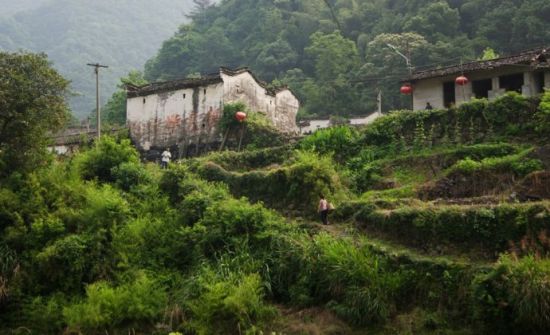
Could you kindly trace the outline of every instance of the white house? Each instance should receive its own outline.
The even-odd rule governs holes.
[[[309,120],[304,120],[299,123],[300,129],[300,134],[310,134],[318,130],[328,128],[333,125],[330,119],[313,119]],[[371,123],[383,114],[379,112],[375,112],[371,114],[363,117],[356,117],[348,119],[348,124],[352,126],[361,126],[366,125]]]
[[[158,150],[168,147],[177,147],[180,152],[186,155],[191,151],[197,152],[199,147],[214,145],[222,140],[218,125],[219,121],[222,116],[224,104],[242,101],[253,111],[263,113],[281,131],[287,133],[297,133],[296,116],[299,106],[299,101],[288,88],[270,89],[246,68],[232,70],[222,67],[218,73],[195,79],[187,79],[149,84],[137,87],[131,85],[127,87],[127,122],[132,139],[141,151]]]
[[[465,64],[431,69],[415,72],[408,81],[413,85],[413,104],[415,110],[424,109],[428,102],[435,108],[444,108],[454,105],[459,105],[474,98],[484,98],[493,99],[509,91],[515,91],[527,96],[532,96],[543,92],[545,88],[550,88],[550,48],[525,51],[515,55],[491,60],[470,62]],[[462,74],[468,78],[468,84],[462,86],[455,83],[455,79]]]

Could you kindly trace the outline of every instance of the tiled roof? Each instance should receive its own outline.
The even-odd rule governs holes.
[[[437,68],[433,68],[416,72],[408,79],[413,81],[456,74],[465,73],[482,70],[489,70],[509,65],[523,65],[530,66],[534,68],[550,68],[550,48],[540,48],[526,51],[513,55],[490,60],[476,61],[463,64]]]

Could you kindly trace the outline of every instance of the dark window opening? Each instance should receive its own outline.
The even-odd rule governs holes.
[[[522,93],[522,87],[524,84],[524,80],[523,73],[519,73],[521,74],[516,74],[503,76],[499,77],[499,80],[500,88],[505,90],[506,91],[514,91],[520,93]]]
[[[544,72],[539,72],[535,73],[535,86],[537,91],[534,93],[543,93],[545,85]]]
[[[485,79],[483,80],[474,80],[472,83],[472,88],[475,98],[479,99],[482,98],[488,98],[489,96],[489,91],[492,90],[492,80],[490,79]]]
[[[204,89],[204,94],[206,94],[206,89]]]
[[[455,86],[454,82],[446,82],[443,84],[444,108],[448,108],[455,104],[456,100],[455,91]]]
[[[183,94],[183,99],[187,98],[186,97],[186,94]]]
[[[147,103],[146,102],[146,98],[143,98],[143,104]]]

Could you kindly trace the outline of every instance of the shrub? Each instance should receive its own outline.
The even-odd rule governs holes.
[[[550,210],[547,203],[535,203],[533,204],[504,204],[493,207],[471,206],[429,206],[422,208],[404,206],[392,211],[377,210],[370,205],[366,205],[367,210],[362,212],[358,209],[355,218],[362,224],[368,225],[369,229],[389,233],[391,237],[410,245],[426,247],[433,245],[439,245],[452,244],[455,249],[470,250],[475,247],[484,249],[490,253],[505,251],[511,242],[519,242],[526,236],[537,236],[540,232],[550,228]]]
[[[536,119],[537,125],[536,129],[538,132],[540,134],[547,137],[550,133],[550,90],[546,90],[543,95],[538,109],[535,117]]]
[[[191,327],[198,335],[217,334],[235,334],[242,333],[253,334],[264,323],[271,319],[276,313],[274,309],[266,305],[263,301],[264,296],[261,278],[258,274],[246,274],[230,275],[222,278],[209,274],[203,274],[199,280],[199,294],[186,304],[194,317],[190,323]]]
[[[488,273],[478,275],[474,282],[474,294],[477,317],[487,325],[487,333],[512,334],[541,334],[550,328],[550,283],[548,279],[550,275],[550,259],[537,260],[532,255],[518,260],[509,256],[503,256],[495,266]]]
[[[281,165],[292,157],[293,151],[291,146],[281,146],[283,147],[268,148],[253,150],[248,149],[245,151],[238,152],[230,151],[216,152],[212,153],[207,156],[198,159],[200,164],[209,161],[219,165],[229,171],[247,171],[267,167],[271,165]]]
[[[260,204],[250,205],[243,199],[238,200],[234,199],[228,199],[211,206],[207,209],[199,223],[204,228],[203,239],[199,242],[202,247],[203,254],[210,257],[222,250],[233,250],[243,244],[248,244],[252,250],[256,250],[259,252],[269,246],[271,229],[278,231],[283,229],[283,222],[281,217],[266,209]]]
[[[88,151],[76,156],[75,163],[80,174],[86,180],[96,179],[102,182],[116,182],[113,169],[118,167],[123,163],[139,163],[139,155],[128,139],[122,140],[118,143],[112,138],[104,135],[99,142],[94,147]]]
[[[233,195],[238,196],[245,196],[254,201],[263,201],[273,208],[282,209],[304,210],[309,214],[316,212],[317,204],[321,193],[328,197],[334,203],[346,197],[346,190],[342,183],[331,159],[325,156],[319,156],[312,152],[296,151],[292,160],[288,161],[286,166],[266,171],[254,171],[246,173],[237,173],[227,171],[220,166],[210,162],[199,167],[199,175],[207,180],[224,182],[228,185]]]
[[[245,127],[243,138],[243,145],[245,145],[248,150],[262,148],[282,146],[286,141],[286,136],[277,129],[267,117],[259,113],[250,113],[244,125]]]
[[[86,299],[79,303],[63,308],[63,316],[70,329],[77,331],[100,332],[106,332],[111,329],[124,325],[129,329],[139,326],[150,325],[161,315],[163,309],[166,305],[167,297],[163,288],[143,274],[133,282],[114,287],[104,282],[100,282],[89,285],[86,289]]]
[[[150,182],[152,178],[148,172],[141,163],[133,162],[125,162],[116,166],[111,169],[111,173],[116,185],[121,189],[125,191],[129,191],[136,186]]]
[[[313,151],[321,155],[333,155],[337,161],[343,162],[346,159],[356,154],[359,148],[358,143],[359,138],[358,133],[355,129],[348,126],[338,126],[317,131],[300,141],[299,146],[302,150]]]
[[[541,161],[537,159],[530,159],[528,155],[532,152],[532,149],[528,149],[515,154],[499,157],[490,157],[484,158],[480,161],[477,161],[467,158],[457,162],[447,173],[450,173],[459,171],[468,174],[472,174],[479,171],[511,172],[518,176],[524,176],[534,171],[542,170],[543,166]]]
[[[24,305],[24,317],[25,324],[29,326],[34,332],[41,334],[49,334],[53,335],[62,333],[65,325],[63,317],[63,309],[67,304],[66,298],[61,294],[57,294],[50,297],[43,297],[39,296],[34,298],[29,302]]]
[[[36,255],[35,263],[42,281],[36,281],[37,285],[45,285],[49,290],[60,289],[66,292],[76,291],[80,289],[83,282],[91,279],[88,271],[91,266],[91,260],[88,255],[90,246],[88,240],[81,236],[76,235],[72,235],[56,240],[53,244],[49,245]]]

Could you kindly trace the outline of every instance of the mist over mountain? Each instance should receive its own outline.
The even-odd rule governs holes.
[[[39,7],[51,0],[15,0],[17,1],[11,0],[0,0],[0,6],[1,10],[0,12],[0,16],[7,16],[22,11]]]
[[[72,88],[76,95],[70,99],[73,112],[79,119],[86,116],[95,108],[95,80],[93,69],[85,64],[98,62],[110,66],[101,72],[101,88],[102,102],[105,102],[114,90],[119,79],[133,69],[141,69],[146,60],[152,57],[161,46],[161,42],[171,36],[186,19],[185,14],[193,7],[192,0],[119,0],[115,1],[107,0],[86,1],[82,0],[20,0],[16,1],[0,0],[0,50],[27,50],[46,53],[60,73],[72,81]]]

